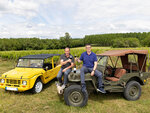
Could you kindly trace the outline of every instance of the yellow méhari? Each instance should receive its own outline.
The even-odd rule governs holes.
[[[22,57],[18,59],[18,62],[15,69],[13,69],[1,75],[0,80],[0,88],[2,88],[6,90],[22,92],[23,91],[30,90],[30,88],[33,93],[39,93],[41,92],[43,88],[43,84],[45,84],[52,80],[52,79],[56,78],[57,75],[60,69],[61,65],[56,65],[54,62],[54,58],[53,58],[55,55],[57,59],[60,55],[58,54],[38,54],[36,55],[30,55]]]

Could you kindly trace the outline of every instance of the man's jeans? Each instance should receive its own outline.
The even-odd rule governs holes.
[[[62,76],[64,73],[64,85],[68,84],[67,83],[69,73],[73,70],[70,68],[65,71],[66,72],[61,72],[63,71],[62,67],[58,73],[57,78],[60,84],[61,82],[62,84]]]
[[[87,73],[91,73],[93,69],[94,68],[88,68],[84,66],[83,66],[80,71],[81,75],[80,74],[81,84],[85,84],[85,74]],[[96,70],[95,69],[94,76],[98,77],[98,88],[102,88],[103,87],[102,80],[102,73],[100,71]]]

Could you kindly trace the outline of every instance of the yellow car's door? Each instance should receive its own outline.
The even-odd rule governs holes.
[[[62,65],[59,65],[54,68],[46,71],[44,75],[44,83],[46,83],[55,78],[56,78],[61,66]]]

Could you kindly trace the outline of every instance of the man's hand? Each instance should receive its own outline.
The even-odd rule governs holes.
[[[67,70],[67,69],[66,68],[61,71],[64,72]]]
[[[76,61],[80,60],[76,57],[75,60]]]
[[[78,58],[75,58],[75,62],[76,61],[80,63],[82,61]]]
[[[71,62],[73,60],[69,59],[68,58],[67,62]]]
[[[92,71],[91,74],[91,76],[94,76],[94,71]]]
[[[71,63],[72,61],[73,60],[69,59],[65,61],[61,60],[60,63],[62,65],[64,65],[69,62]]]

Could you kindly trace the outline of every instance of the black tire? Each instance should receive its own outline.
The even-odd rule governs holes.
[[[32,89],[31,90],[32,93],[40,93],[41,92],[43,88],[43,84],[41,80],[42,79],[37,79]]]
[[[88,100],[88,93],[86,92],[87,93],[82,93],[81,88],[81,86],[79,85],[73,85],[69,86],[66,90],[65,88],[64,95],[64,99],[66,104],[70,106],[77,106],[82,107],[86,105]]]
[[[139,99],[141,95],[141,85],[136,81],[131,81],[129,82],[128,82],[125,89],[124,90],[124,97],[128,100],[134,101]]]

